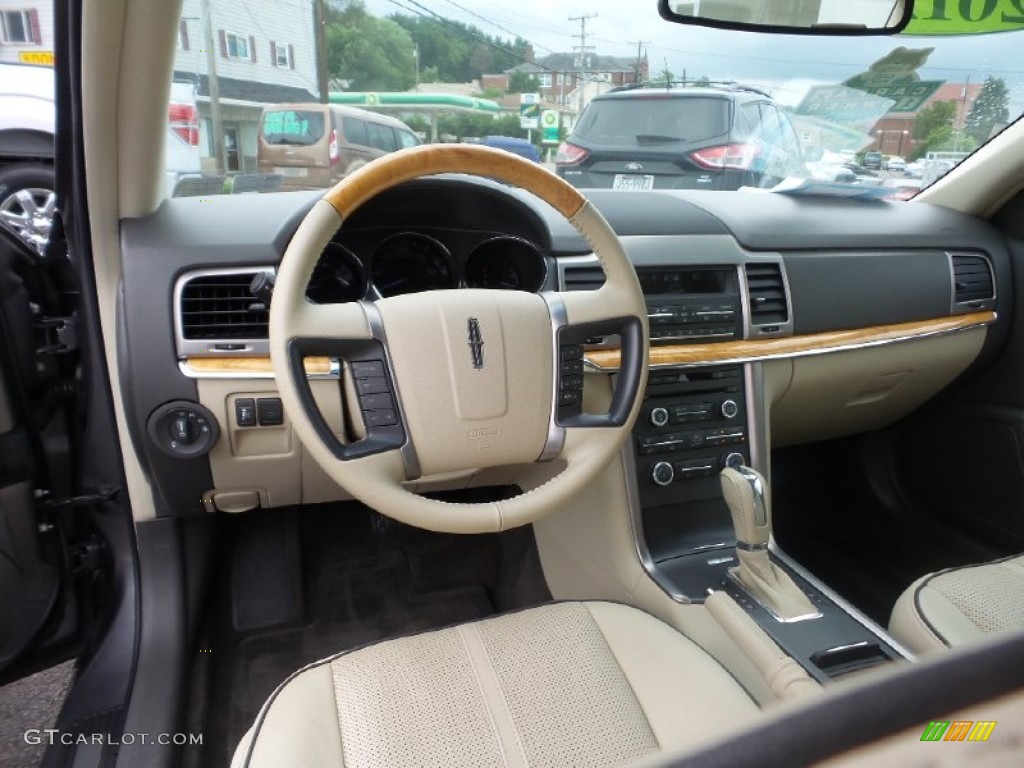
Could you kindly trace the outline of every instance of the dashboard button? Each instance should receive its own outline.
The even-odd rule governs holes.
[[[385,374],[383,362],[379,361],[371,361],[367,362],[353,362],[350,364],[353,377],[359,379],[375,377],[384,377]]]
[[[365,425],[370,428],[375,427],[393,426],[398,423],[396,411],[388,409],[381,410],[368,410],[363,413]]]
[[[394,403],[389,393],[377,393],[360,396],[359,400],[361,408],[365,411],[380,410],[394,410]]]
[[[283,406],[280,398],[259,398],[257,401],[257,415],[258,421],[261,426],[275,426],[283,424],[284,419]]]
[[[387,379],[383,377],[369,377],[365,378],[356,378],[354,382],[358,396],[382,393],[389,393],[390,391],[388,384]]]
[[[239,398],[235,400],[235,416],[237,427],[252,427],[257,425],[255,402],[254,398]]]

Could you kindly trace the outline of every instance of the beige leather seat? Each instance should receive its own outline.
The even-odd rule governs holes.
[[[901,595],[893,609],[889,626],[890,633],[908,648],[917,653],[927,653],[978,640],[991,633],[1024,628],[1024,554],[992,562],[955,568],[927,575],[916,581]]]
[[[369,766],[624,766],[662,751],[691,747],[739,729],[759,716],[758,707],[727,671],[699,647],[657,619],[627,606],[602,602],[569,602],[552,604],[467,624],[383,642],[322,660],[297,672],[275,691],[236,750],[233,767],[324,766],[354,768]]]

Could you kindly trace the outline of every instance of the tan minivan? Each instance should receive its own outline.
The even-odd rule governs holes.
[[[259,173],[278,174],[282,177],[281,189],[316,189],[329,187],[348,174],[376,158],[396,150],[420,144],[420,140],[406,124],[392,117],[352,107],[314,103],[272,104],[263,109],[257,154]]]

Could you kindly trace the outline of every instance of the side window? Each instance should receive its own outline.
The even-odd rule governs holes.
[[[367,126],[366,122],[358,118],[346,116],[342,118],[343,133],[347,144],[366,146],[370,144],[367,133]]]
[[[759,104],[756,102],[741,105],[741,124],[746,126],[746,136],[758,137],[760,133],[760,115]]]
[[[406,148],[420,145],[418,137],[407,131],[401,129],[397,132],[401,148]]]
[[[367,123],[367,129],[369,140],[369,145],[387,152],[395,151],[398,148],[395,137],[395,131],[389,126],[382,125],[375,123]]]
[[[777,110],[774,106],[766,103],[760,103],[762,134],[763,140],[768,144],[774,147],[780,147],[782,140],[782,130]]]
[[[795,130],[786,114],[780,111],[779,113],[781,132],[782,147],[794,161],[799,160],[802,156],[801,146]]]

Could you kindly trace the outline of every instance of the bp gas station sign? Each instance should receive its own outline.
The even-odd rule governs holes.
[[[540,120],[542,134],[541,138],[543,144],[551,145],[559,143],[560,138],[559,134],[560,130],[560,113],[556,110],[549,109],[541,111]]]

